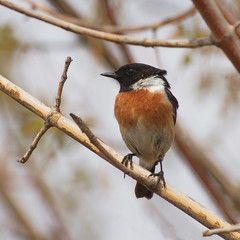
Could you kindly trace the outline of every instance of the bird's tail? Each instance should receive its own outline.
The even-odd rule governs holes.
[[[146,187],[139,183],[137,183],[135,189],[135,194],[137,198],[141,198],[146,197],[147,199],[151,199],[153,195],[153,192],[152,192],[146,188]]]
[[[137,198],[141,198],[146,197],[147,199],[151,199],[153,196],[153,192],[152,192],[146,188],[146,187],[141,184],[137,182],[135,189],[135,195]],[[153,173],[154,173],[155,169],[155,164],[150,171]]]

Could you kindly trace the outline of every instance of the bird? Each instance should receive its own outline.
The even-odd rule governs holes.
[[[119,125],[120,131],[123,139],[126,145],[131,152],[124,157],[122,163],[127,166],[129,162],[132,164],[132,159],[134,155],[139,158],[139,165],[151,172],[150,176],[158,176],[158,180],[157,184],[162,180],[164,189],[166,186],[162,163],[165,155],[173,143],[175,132],[175,126],[177,115],[177,110],[179,106],[177,99],[171,92],[170,85],[166,78],[167,71],[142,63],[132,63],[121,66],[118,70],[111,72],[105,72],[100,75],[115,79],[120,85],[120,90],[116,97],[114,107],[114,113]],[[137,182],[135,189],[135,194],[137,198],[144,198],[151,199],[154,193],[141,184]],[[160,162],[160,172],[155,174],[155,167]]]

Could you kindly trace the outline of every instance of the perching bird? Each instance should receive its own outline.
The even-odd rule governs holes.
[[[150,175],[158,175],[159,179],[163,181],[163,185],[165,188],[165,182],[163,174],[162,163],[165,154],[170,148],[174,138],[175,125],[177,114],[178,102],[171,92],[169,83],[164,76],[168,73],[164,70],[160,69],[145,64],[137,63],[132,63],[120,67],[117,71],[104,73],[100,75],[116,79],[120,85],[120,91],[116,97],[114,109],[115,115],[119,125],[122,137],[127,146],[132,153],[125,156],[122,163],[127,163],[132,160],[132,156],[136,155],[139,159],[139,165],[153,173]],[[137,182],[135,190],[135,194],[137,198],[145,197],[150,200],[154,194],[144,186]],[[161,171],[158,174],[154,174],[155,170],[155,166],[160,162]]]

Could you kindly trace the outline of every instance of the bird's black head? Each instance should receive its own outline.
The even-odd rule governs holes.
[[[133,85],[139,81],[140,81],[146,85],[147,85],[147,81],[154,78],[154,77],[163,79],[162,80],[163,84],[165,88],[170,88],[170,86],[166,79],[165,80],[165,75],[167,74],[166,70],[159,69],[146,64],[138,63],[134,63],[130,64],[124,65],[114,72],[109,72],[101,74],[103,76],[110,77],[116,79],[120,84],[120,92],[124,92],[134,90]],[[149,81],[149,85],[151,84]]]

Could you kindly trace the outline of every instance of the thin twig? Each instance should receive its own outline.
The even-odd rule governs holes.
[[[22,158],[17,158],[17,161],[21,163],[25,163],[29,158],[37,146],[37,145],[42,137],[47,131],[47,130],[53,126],[47,122],[46,121],[41,129],[37,134],[29,148]]]
[[[87,136],[91,143],[99,149],[105,157],[105,158],[109,160],[113,163],[117,160],[113,159],[111,154],[109,154],[109,150],[108,150],[100,143],[98,138],[95,136],[82,119],[74,114],[70,113],[70,115],[81,130]]]
[[[72,23],[81,26],[110,33],[116,33],[120,34],[132,32],[137,32],[155,29],[157,29],[164,26],[184,20],[189,17],[196,13],[196,11],[195,7],[191,7],[191,8],[175,16],[167,18],[163,20],[151,24],[132,27],[110,26],[100,26],[86,20],[81,19],[72,17],[53,11],[46,7],[31,0],[23,0],[31,5],[33,9],[37,9],[50,15],[59,19],[61,19]]]
[[[235,232],[240,232],[240,224],[235,224],[237,225],[231,225],[227,227],[221,228],[219,228],[207,230],[203,232],[203,236],[210,236],[216,234],[226,233]]]
[[[150,30],[155,30],[161,27],[165,26],[169,24],[175,23],[181,21],[194,14],[196,11],[195,7],[191,7],[191,8],[184,12],[176,16],[170,17],[160,21],[159,22],[147,25],[132,27],[114,27],[103,28],[105,31],[113,33],[121,33],[136,32]]]
[[[56,98],[56,101],[55,108],[57,112],[60,112],[61,99],[62,95],[63,88],[65,81],[66,83],[67,77],[67,72],[70,65],[72,61],[71,57],[67,57],[67,59],[66,59],[64,68],[61,79],[59,83],[58,90]]]
[[[109,33],[95,30],[83,27],[78,26],[65,21],[46,16],[38,13],[32,10],[29,10],[7,1],[0,0],[0,4],[15,11],[22,13],[30,17],[32,17],[53,25],[60,27],[68,31],[87,36],[105,40],[117,43],[121,43],[134,45],[138,45],[148,47],[160,46],[164,47],[181,48],[193,48],[206,46],[210,46],[215,44],[211,37],[206,37],[197,39],[187,40],[157,40],[146,38],[129,37],[124,35],[114,34]]]
[[[65,61],[64,69],[62,74],[61,79],[59,83],[58,90],[56,98],[56,103],[53,108],[52,106],[52,110],[50,113],[46,118],[43,126],[37,134],[29,148],[22,158],[17,158],[17,161],[21,163],[26,163],[26,162],[30,157],[37,146],[40,140],[47,131],[48,130],[52,127],[52,122],[51,118],[52,118],[55,112],[60,113],[60,109],[62,93],[64,84],[66,82],[67,78],[67,72],[70,65],[72,61],[71,57],[67,57],[67,58]]]

